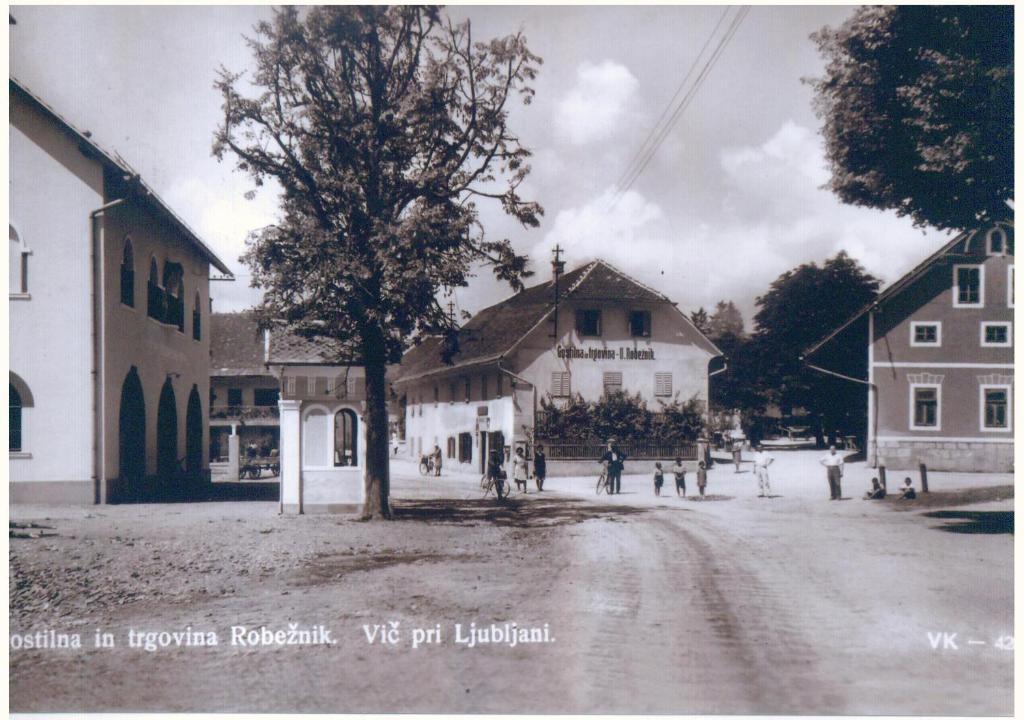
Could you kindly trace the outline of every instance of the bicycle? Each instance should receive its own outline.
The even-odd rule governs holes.
[[[424,455],[420,457],[419,467],[419,471],[422,476],[427,476],[434,475],[437,470],[433,456]]]
[[[606,467],[602,472],[597,481],[596,490],[596,494],[600,495],[602,491],[606,494],[611,494],[608,473]]]
[[[483,497],[487,497],[493,491],[498,500],[502,501],[509,496],[511,489],[507,480],[497,480],[486,475],[481,478],[481,487],[483,490]]]

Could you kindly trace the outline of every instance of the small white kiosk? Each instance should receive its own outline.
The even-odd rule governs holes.
[[[280,382],[280,441],[281,471],[280,502],[281,512],[287,514],[355,512],[361,510],[364,500],[365,432],[363,419],[365,406],[365,374],[362,367],[346,364],[338,347],[329,341],[272,332],[267,349],[267,365]]]

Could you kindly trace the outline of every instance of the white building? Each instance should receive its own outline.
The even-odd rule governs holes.
[[[109,154],[14,79],[9,80],[10,196],[9,253],[10,377],[9,479],[11,501],[92,503],[134,497],[184,494],[189,480],[201,481],[207,475],[207,412],[204,408],[209,392],[209,265],[227,273],[227,267],[123,162]]]
[[[721,353],[668,298],[632,279],[600,259],[560,276],[557,308],[554,280],[529,288],[475,315],[458,333],[458,351],[448,364],[441,356],[441,338],[429,338],[404,355],[395,389],[406,403],[405,428],[408,454],[414,458],[438,445],[449,461],[483,472],[490,452],[509,453],[530,443],[540,398],[548,395],[556,403],[578,393],[586,400],[596,400],[607,392],[620,390],[639,395],[654,408],[659,400],[696,398],[706,404],[708,396],[708,364]]]
[[[280,383],[279,420],[281,463],[281,511],[288,514],[352,511],[361,508],[364,500],[365,436],[365,374],[363,368],[345,361],[348,355],[339,344],[323,338],[309,339],[285,332],[273,331],[270,336],[266,360],[269,371]]]

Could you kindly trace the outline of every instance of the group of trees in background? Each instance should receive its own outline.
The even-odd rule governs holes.
[[[710,404],[715,410],[740,411],[747,432],[757,438],[764,430],[765,414],[772,405],[784,416],[799,408],[807,411],[810,424],[820,437],[837,430],[845,434],[862,434],[866,409],[866,395],[862,387],[813,371],[801,360],[802,351],[826,335],[876,296],[880,283],[843,251],[821,264],[806,263],[780,275],[756,301],[758,309],[751,334],[745,332],[742,318],[732,302],[719,302],[714,314],[701,323],[702,308],[690,316],[726,356],[726,369],[711,379]],[[865,346],[852,346],[850,353],[866,353]]]
[[[540,440],[549,440],[564,443],[602,443],[610,437],[626,441],[644,441],[662,445],[670,445],[683,441],[694,441],[705,428],[705,404],[695,397],[683,402],[677,398],[670,402],[659,402],[659,407],[652,410],[640,396],[619,391],[606,394],[596,401],[586,401],[578,393],[562,403],[556,403],[549,398],[541,398],[533,435]]]

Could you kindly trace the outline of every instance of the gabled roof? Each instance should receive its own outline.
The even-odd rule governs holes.
[[[210,325],[210,371],[213,376],[270,375],[264,363],[264,341],[263,334],[259,329],[255,315],[251,312],[238,312],[236,313],[212,313]]]
[[[960,244],[964,245],[963,253],[967,253],[971,242],[980,232],[982,228],[973,228],[957,235],[935,252],[903,276],[890,285],[845,322],[820,341],[804,351],[803,357],[809,357],[831,341],[863,317],[866,313],[882,304],[909,287],[936,264],[948,256],[952,256],[955,250]],[[1012,231],[1014,226],[1013,222],[1007,221],[1001,221],[993,224],[1004,225]]]
[[[306,337],[284,330],[273,329],[270,333],[270,339],[267,363],[277,365],[360,365],[357,352],[349,345],[333,339],[324,337]]]
[[[141,178],[124,160],[101,147],[90,135],[79,130],[12,75],[9,80],[9,88],[51,120],[61,129],[72,136],[86,154],[92,157],[113,171],[132,178],[132,184],[136,186],[138,197],[179,231],[191,243],[198,254],[223,273],[231,276],[231,272],[224,263],[198,236]]]
[[[496,362],[508,353],[554,309],[554,281],[550,280],[523,290],[502,302],[478,312],[458,333],[458,351],[449,365],[442,360],[442,337],[427,337],[403,356],[398,382],[408,381],[431,374],[459,368]],[[560,301],[569,300],[597,301],[604,300],[644,303],[674,303],[664,295],[636,281],[602,260],[596,260],[563,274],[559,281]],[[706,342],[708,350],[717,355],[721,352],[694,327],[695,333]],[[680,314],[689,324],[689,319]]]

